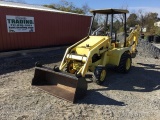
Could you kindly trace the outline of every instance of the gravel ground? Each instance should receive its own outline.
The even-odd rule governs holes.
[[[88,83],[88,89],[86,97],[75,104],[73,104],[50,95],[43,91],[31,86],[31,81],[33,77],[34,71],[34,63],[37,61],[41,61],[47,66],[53,67],[56,64],[60,64],[64,53],[64,49],[54,51],[50,51],[42,53],[38,53],[18,55],[13,57],[8,57],[0,58],[0,120],[30,120],[34,119],[47,120],[88,120],[150,120],[159,120],[160,116],[160,63],[160,59],[155,59],[153,55],[149,52],[144,52],[146,45],[142,49],[140,46],[143,44],[140,44],[138,49],[139,52],[136,58],[133,59],[132,67],[131,71],[127,74],[119,74],[112,70],[108,70],[106,81],[102,86],[100,86],[92,82]]]

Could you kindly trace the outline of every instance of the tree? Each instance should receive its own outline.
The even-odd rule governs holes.
[[[160,28],[159,27],[155,27],[155,31],[156,29],[155,34],[160,35]]]
[[[95,31],[99,26],[97,19],[96,18],[93,22],[92,27],[92,31]]]
[[[121,21],[121,25],[125,24],[124,23],[124,20],[125,18],[123,14],[118,14],[116,18],[120,20]],[[119,9],[123,9],[128,10],[128,5],[124,5]]]
[[[158,17],[158,13],[154,13],[150,12],[151,13],[147,13],[144,17],[145,23],[146,28],[147,26],[147,31],[149,32],[154,30],[152,30],[154,27],[154,23],[157,21]]]
[[[143,28],[145,24],[145,19],[144,18],[145,14],[143,10],[141,9],[139,9],[137,14],[138,18],[139,25],[143,26],[141,27]]]
[[[158,30],[155,26],[154,28],[154,23],[160,20],[160,18],[158,18],[158,13],[148,12],[144,12],[144,11],[140,9],[141,10],[138,10],[137,14],[136,14],[138,18],[139,19],[137,19],[140,26],[142,26],[143,29],[144,27],[147,28],[147,35],[148,33],[151,34],[156,34],[157,29]]]
[[[59,4],[57,4],[43,5],[43,6],[55,9],[63,11],[77,13],[81,14],[85,14],[85,10],[86,12],[89,7],[88,8],[87,4],[82,8],[76,7],[72,2],[68,2],[65,0],[61,0]]]
[[[118,32],[121,27],[122,27],[121,22],[117,19],[113,24],[113,30],[114,32]]]
[[[82,7],[83,12],[86,14],[90,14],[90,8],[86,2]]]
[[[127,23],[128,27],[133,27],[138,24],[138,18],[136,14],[134,13],[130,14],[130,15],[127,20]]]

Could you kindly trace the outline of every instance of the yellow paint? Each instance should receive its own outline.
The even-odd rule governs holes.
[[[111,45],[111,38],[107,36],[92,36],[86,37],[68,48],[67,49],[64,56],[60,66],[60,70],[62,70],[68,65],[66,64],[70,62],[68,61],[73,61],[73,69],[79,73],[84,77],[85,75],[89,70],[93,72],[96,66],[101,65],[105,66],[109,64],[113,65],[118,66],[122,55],[124,52],[128,52],[128,54],[131,54],[135,52],[137,44],[138,44],[138,40],[140,29],[140,27],[136,25],[136,29],[131,32],[126,41],[126,47],[123,47],[123,44],[118,43],[120,42],[112,43]],[[98,55],[100,59],[94,62],[93,64],[92,59],[92,58],[94,54]],[[127,61],[126,68],[129,68],[129,62],[132,62],[128,60]]]
[[[130,70],[129,69],[131,66],[131,62],[130,58],[128,58],[126,64],[126,70]]]
[[[89,39],[88,39],[80,44],[74,48],[76,53],[79,55],[86,55],[87,56],[90,50],[91,50],[96,46],[98,45],[105,40],[109,38],[108,37],[100,36],[90,36]]]
[[[100,77],[100,81],[104,81],[104,80],[106,76],[106,71],[104,70],[102,70]]]

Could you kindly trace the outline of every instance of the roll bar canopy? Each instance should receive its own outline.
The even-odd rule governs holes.
[[[107,15],[106,21],[108,21],[108,15],[111,15],[111,23],[110,32],[111,34],[110,35],[112,40],[112,36],[113,24],[113,20],[114,14],[123,14],[124,16],[124,26],[125,38],[124,47],[126,47],[126,31],[127,33],[126,28],[126,13],[129,13],[129,11],[124,9],[115,9],[109,8],[111,9],[102,9],[92,10],[89,12],[93,13],[93,16],[89,31],[88,36],[91,34],[92,25],[93,25],[94,18],[96,14],[103,14]]]
[[[120,14],[129,13],[129,11],[128,10],[120,9],[113,9],[109,8],[111,9],[100,9],[94,10],[90,10],[90,12],[96,14],[94,13],[103,14]]]

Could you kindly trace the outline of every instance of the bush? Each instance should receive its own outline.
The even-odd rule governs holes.
[[[157,26],[155,34],[158,35],[160,35],[160,28],[158,27]]]

